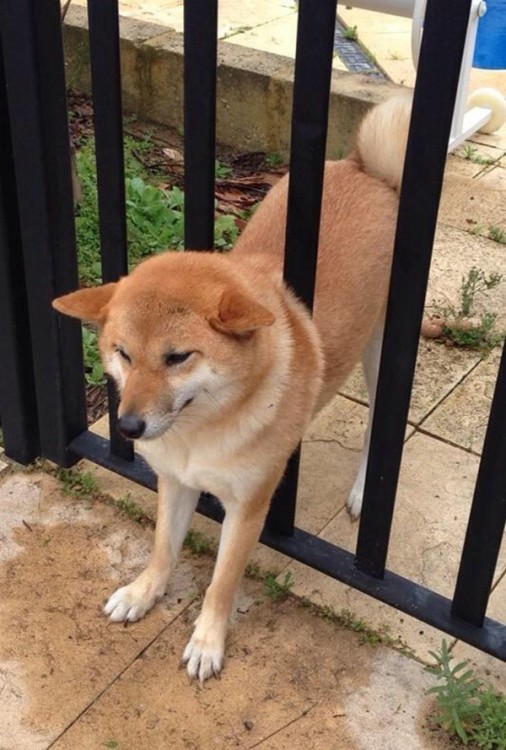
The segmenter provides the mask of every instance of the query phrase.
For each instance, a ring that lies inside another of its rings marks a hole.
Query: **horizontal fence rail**
[[[295,452],[273,502],[261,541],[286,555],[506,661],[506,626],[485,616],[506,519],[506,353],[502,359],[453,600],[387,569],[387,558],[403,444],[448,141],[471,0],[428,0],[400,203],[390,289],[363,507],[355,555],[295,526],[300,449]],[[110,391],[111,442],[87,430],[80,328],[77,322],[55,316],[50,300],[78,286],[59,1],[7,0],[0,6],[0,38],[6,81],[0,64],[0,118],[6,137],[0,149],[4,171],[0,183],[0,288],[0,310],[13,329],[0,337],[0,354],[13,366],[8,377],[0,373],[0,410],[8,435],[8,453],[22,461],[39,454],[65,466],[83,457],[153,490],[157,480],[147,465],[115,432],[116,396]],[[284,278],[311,309],[315,284],[336,6],[335,0],[300,0],[295,71],[288,211]],[[128,272],[119,36],[117,0],[88,0],[103,279],[111,282]],[[187,247],[204,251],[213,248],[217,67],[217,0],[185,2],[185,90],[184,113],[185,167],[185,234]],[[219,499],[203,494],[197,510],[220,523],[224,518]],[[16,424],[6,394],[11,393],[20,418]],[[5,177],[16,186],[13,196],[7,195]]]

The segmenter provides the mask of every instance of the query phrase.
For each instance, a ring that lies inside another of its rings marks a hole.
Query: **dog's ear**
[[[221,332],[236,335],[245,335],[263,327],[272,325],[276,317],[267,309],[250,297],[239,291],[225,291],[221,298],[217,316],[211,317],[210,322],[211,326]]]
[[[116,287],[116,283],[109,283],[104,285],[92,288],[87,288],[79,290],[55,299],[52,304],[56,310],[66,315],[90,322],[98,323],[100,326],[105,321],[106,313],[106,307],[112,297]]]

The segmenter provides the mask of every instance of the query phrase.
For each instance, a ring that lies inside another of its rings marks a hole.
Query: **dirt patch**
[[[185,670],[177,670],[213,566],[212,558],[184,555],[167,597],[142,621],[126,627],[109,624],[99,611],[108,594],[143,568],[151,543],[152,531],[126,519],[110,503],[92,503],[63,496],[57,479],[43,474],[9,475],[0,485],[0,527],[5,554],[0,569],[3,602],[0,617],[0,750],[24,750],[116,747],[120,750],[239,748],[263,748],[270,750],[441,750],[452,747],[439,735],[422,728],[427,704],[423,694],[426,682],[421,666],[398,653],[359,642],[357,635],[311,613],[292,598],[276,604],[269,600],[260,582],[248,580],[238,604],[228,642],[226,666],[221,680],[208,683],[203,689],[189,682]]]
[[[83,711],[191,599],[195,591],[189,567],[182,567],[169,599],[153,615],[134,628],[114,627],[100,614],[102,604],[118,583],[131,578],[145,563],[150,545],[151,532],[126,522],[113,508],[104,505],[94,508],[74,499],[62,497],[58,482],[47,475],[16,475],[7,478],[0,486],[1,530],[11,552],[0,568],[2,603],[0,614],[0,714],[9,719],[0,723],[0,747],[4,750],[14,750],[44,747]]]

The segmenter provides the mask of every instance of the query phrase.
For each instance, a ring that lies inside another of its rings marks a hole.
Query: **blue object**
[[[472,67],[486,69],[506,69],[506,0],[486,0],[487,10],[486,14],[479,20],[475,52]]]

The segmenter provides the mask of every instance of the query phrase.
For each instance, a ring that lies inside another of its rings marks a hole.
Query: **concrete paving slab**
[[[293,59],[295,55],[297,32],[298,14],[294,11],[293,13],[261,24],[255,24],[250,27],[246,26],[244,31],[232,32],[225,37],[234,44],[259,50],[272,52]],[[333,68],[344,71],[348,69],[336,54],[333,61]]]
[[[487,134],[478,132],[472,135],[468,140],[473,143],[481,144],[503,150],[506,150],[506,125],[505,125],[493,134]],[[504,91],[504,85],[503,87],[503,93]]]
[[[445,305],[449,302],[454,306],[458,303],[462,278],[467,276],[473,266],[483,270],[485,274],[498,273],[503,276],[503,281],[494,289],[483,295],[476,295],[475,300],[476,315],[487,312],[497,313],[497,329],[506,326],[506,253],[505,246],[484,237],[479,237],[446,224],[438,224],[429,283],[426,299],[426,308],[430,313],[430,306],[435,302]]]
[[[455,164],[459,160],[471,165],[470,170],[470,178],[479,177],[482,173],[490,171],[496,166],[501,166],[501,161],[504,155],[503,149],[468,141],[451,157]]]
[[[405,448],[387,565],[389,569],[447,596],[452,596],[478,465],[478,458],[466,452],[422,435],[418,434],[408,440]],[[295,582],[293,591],[320,605],[327,605],[338,611],[346,609],[379,630],[388,624],[392,637],[408,644],[421,659],[429,659],[429,652],[439,645],[442,637],[441,633],[312,570],[295,562],[290,566]],[[358,525],[351,522],[345,512],[341,512],[322,532],[321,537],[350,551],[354,550]],[[502,546],[498,574],[503,571],[506,564],[506,549]]]
[[[454,348],[448,348],[429,340],[420,339],[409,417],[410,424],[419,425],[435,407],[444,400],[463,379],[476,365],[480,360],[480,355],[475,353]],[[358,366],[343,387],[340,393],[361,403],[368,403],[367,391],[361,367]]]
[[[59,481],[43,473],[7,475],[0,484],[0,510],[2,607],[0,613],[0,744],[3,750],[46,747],[112,682],[194,597],[196,591],[190,566],[181,566],[167,597],[146,620],[128,628],[110,624],[100,611],[105,599],[118,585],[139,572],[147,560],[150,532],[122,518],[112,507],[102,504],[98,508],[77,498],[63,496]]]
[[[323,409],[319,412],[311,423],[304,438],[306,443],[316,441],[326,442],[335,441],[339,443],[342,448],[358,453],[362,449],[364,434],[368,417],[368,409],[357,403],[353,403],[339,394]]]
[[[294,14],[296,10],[295,3],[289,0],[243,0],[239,3],[235,0],[220,0],[218,7],[218,38],[226,38],[245,28],[249,28],[267,23],[272,20]],[[133,0],[120,1],[119,6],[120,14],[158,23],[180,32],[184,30],[184,13],[182,0],[176,0],[170,3],[163,0],[152,0],[144,2],[133,2]],[[78,0],[83,4],[83,0]]]
[[[259,24],[246,25],[235,33],[231,33],[226,37],[230,42],[239,46],[248,47],[259,50],[272,52],[290,58],[295,58],[297,23],[298,15],[295,11],[288,16],[275,19]]]
[[[463,168],[461,160],[451,160],[449,162],[445,175],[445,187],[441,200],[438,218],[439,222],[460,228],[469,231],[478,225],[487,229],[490,225],[506,225],[506,207],[504,201],[504,177],[499,166],[484,173],[478,178],[470,180],[467,175],[462,174]]]
[[[490,411],[500,359],[500,350],[496,349],[489,357],[481,362],[463,382],[435,411],[423,424],[423,431],[477,453],[481,453]]]

